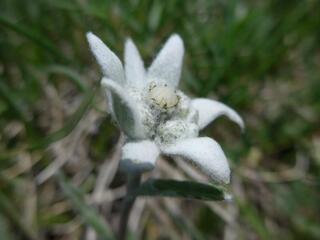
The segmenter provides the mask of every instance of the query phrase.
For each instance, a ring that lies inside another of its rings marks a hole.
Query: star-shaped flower
[[[179,35],[173,34],[167,41],[149,68],[145,70],[143,62],[134,43],[129,39],[125,42],[124,67],[118,57],[94,34],[88,32],[87,37],[91,50],[95,56],[102,70],[104,76],[101,83],[106,92],[112,115],[121,129],[128,138],[126,143],[122,148],[122,159],[120,163],[120,167],[130,171],[136,171],[141,172],[153,169],[159,155],[163,154],[171,157],[180,156],[192,162],[215,181],[227,184],[230,179],[230,170],[226,157],[219,144],[209,137],[199,137],[199,132],[212,121],[221,115],[225,115],[244,129],[244,122],[237,113],[226,105],[213,100],[201,98],[191,99],[177,88],[179,82],[184,51],[183,42]]]

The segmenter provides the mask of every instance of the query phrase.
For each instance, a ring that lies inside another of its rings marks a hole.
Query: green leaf
[[[270,231],[266,225],[264,220],[262,216],[260,215],[255,206],[253,206],[247,202],[245,201],[240,201],[239,199],[235,199],[238,204],[240,208],[240,213],[242,217],[254,231],[258,234],[259,238],[260,239],[264,240],[273,239],[275,236]]]
[[[62,65],[50,65],[44,69],[50,74],[59,74],[67,76],[76,86],[81,92],[85,92],[89,90],[89,87],[87,86],[85,81],[80,74],[73,70],[73,69],[66,67]]]
[[[89,225],[94,229],[101,239],[107,240],[110,239],[114,239],[114,238],[109,227],[105,221],[98,213],[95,209],[87,204],[84,199],[84,194],[77,188],[71,185],[66,179],[62,173],[58,173],[58,179],[63,191],[71,202],[74,209],[78,212],[85,223]]]
[[[224,191],[220,188],[212,185],[189,181],[164,180],[162,179],[157,180],[155,179],[150,179],[143,183],[134,191],[133,196],[149,196],[172,197],[179,197],[193,199],[214,201],[218,201],[225,200],[225,195]]]

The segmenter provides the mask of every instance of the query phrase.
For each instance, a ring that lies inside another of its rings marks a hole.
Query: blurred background
[[[125,37],[130,37],[136,42],[147,67],[171,32],[179,33],[184,40],[186,50],[180,87],[190,96],[207,97],[221,101],[237,110],[246,122],[246,131],[242,134],[239,128],[225,118],[218,119],[203,133],[216,139],[222,146],[229,158],[233,174],[230,189],[234,196],[233,202],[210,202],[163,198],[140,198],[135,204],[129,223],[132,239],[320,239],[320,193],[319,189],[320,149],[320,2],[316,0],[269,1],[213,0],[184,1],[180,0],[161,1],[133,0],[128,1],[86,0],[0,0],[0,233],[1,239],[101,239],[116,226],[123,197],[125,177],[117,171],[120,145],[123,140],[106,111],[106,103],[99,86],[101,72],[90,52],[85,37],[87,30],[95,33],[122,59]],[[208,179],[184,162],[160,159],[158,168],[146,176],[203,181]]]

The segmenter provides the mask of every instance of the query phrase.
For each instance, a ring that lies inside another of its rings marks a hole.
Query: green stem
[[[131,196],[132,192],[140,185],[141,175],[140,173],[134,173],[136,174],[132,174],[128,175],[127,190],[127,194],[124,200],[120,219],[118,233],[118,240],[125,240],[127,231],[127,227],[130,214],[133,205],[136,198],[135,196]]]

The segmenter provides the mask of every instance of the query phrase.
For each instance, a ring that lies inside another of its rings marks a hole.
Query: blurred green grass
[[[49,211],[51,205],[67,199],[55,181],[51,179],[42,184],[37,183],[36,178],[41,171],[51,163],[53,157],[48,149],[54,148],[58,142],[78,129],[80,122],[94,111],[96,119],[94,130],[86,132],[85,140],[77,147],[88,149],[90,172],[80,185],[84,193],[91,193],[95,177],[104,159],[110,153],[119,133],[102,112],[102,97],[97,90],[101,74],[88,48],[84,34],[89,30],[101,37],[109,47],[119,55],[123,55],[123,42],[127,36],[133,38],[148,66],[163,42],[173,32],[179,33],[184,40],[186,50],[181,85],[182,89],[192,96],[214,97],[237,109],[244,118],[247,126],[246,133],[239,139],[240,134],[232,124],[220,119],[205,132],[220,141],[233,163],[235,202],[238,211],[235,224],[229,224],[239,239],[268,239],[272,237],[290,239],[319,239],[320,208],[319,204],[320,140],[320,2],[315,0],[271,1],[212,1],[208,0],[192,1],[173,0],[169,1],[131,0],[127,1],[83,0],[38,0],[34,1],[12,0],[2,0],[0,4],[0,207],[0,235],[7,239],[40,238],[51,239],[78,239],[85,227],[79,227],[71,233],[62,234],[57,226],[73,222],[78,214],[71,211],[59,213]],[[215,214],[203,214],[200,206],[188,223],[183,222],[183,212],[177,224],[172,226],[183,236],[183,226],[193,223],[196,229],[193,238],[215,239],[223,236],[224,221]],[[77,162],[62,168],[69,177],[75,176],[83,164]],[[145,239],[152,239],[153,233],[147,230]]]

